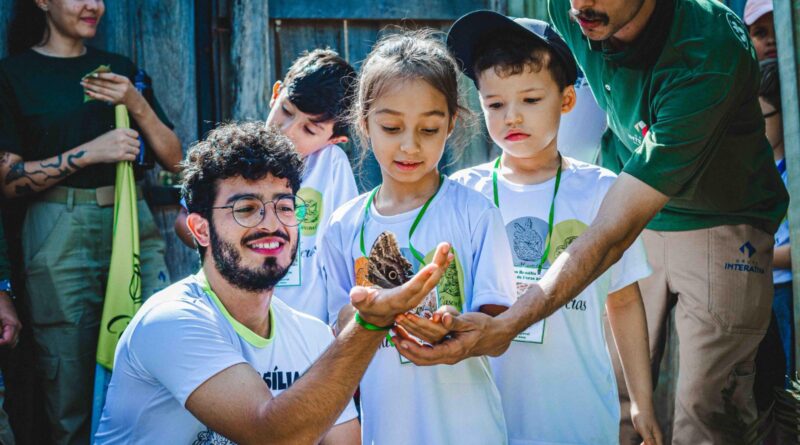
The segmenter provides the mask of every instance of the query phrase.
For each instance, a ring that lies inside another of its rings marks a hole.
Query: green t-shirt
[[[80,57],[62,58],[45,56],[29,49],[19,54],[0,60],[0,150],[18,154],[26,161],[47,159],[83,144],[115,128],[114,106],[96,100],[84,101],[84,90],[80,83],[81,79],[101,65],[109,65],[112,72],[128,76],[132,82],[138,68],[128,59],[119,55],[88,47],[86,53]],[[115,164],[94,164],[78,171],[63,180],[60,185],[82,188],[93,188],[115,184]],[[171,128],[170,124],[156,100],[152,99],[150,104],[159,118]]]
[[[788,195],[775,167],[771,148],[765,136],[764,123],[758,102],[759,68],[745,26],[728,8],[712,0],[659,0],[647,27],[634,43],[621,51],[614,51],[602,42],[589,41],[568,14],[570,0],[549,0],[549,11],[552,21],[575,55],[588,80],[599,105],[607,112],[610,132],[603,137],[603,165],[615,171],[628,173],[670,197],[668,204],[648,225],[649,229],[669,231],[690,230],[729,224],[749,224],[774,234],[787,209]]]

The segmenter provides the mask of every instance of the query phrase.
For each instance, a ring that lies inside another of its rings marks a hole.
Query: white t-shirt
[[[234,320],[214,294],[204,291],[205,279],[201,273],[174,284],[147,300],[125,330],[117,346],[115,364],[106,401],[95,440],[96,444],[185,444],[228,443],[224,437],[209,430],[185,408],[186,401],[193,391],[214,375],[236,364],[247,363],[255,369],[275,396],[291,386],[323,352],[334,339],[327,325],[312,317],[294,310],[274,296],[270,305],[271,337],[266,340]],[[352,401],[337,420],[337,424],[351,420],[357,416]]]
[[[505,422],[499,395],[486,357],[470,358],[452,366],[418,367],[411,363],[403,363],[394,347],[384,340],[361,381],[362,441],[366,444],[501,444],[506,442]],[[411,238],[413,247],[429,262],[439,242],[451,242],[456,257],[438,286],[439,298],[448,301],[461,301],[463,311],[477,311],[485,304],[510,305],[514,294],[511,259],[500,213],[478,193],[445,179]],[[361,252],[359,238],[368,194],[363,194],[336,211],[321,246],[321,262],[327,275],[330,319],[335,320],[340,308],[349,303],[349,291],[356,283],[356,268],[359,268],[359,284],[364,284],[366,261]],[[387,230],[394,233],[403,254],[418,271],[420,264],[410,252],[408,232],[420,209],[391,216],[382,216],[372,206],[364,228],[364,240],[367,253],[380,233]]]
[[[572,111],[562,116],[558,133],[558,143],[561,154],[588,163],[597,164],[600,150],[601,139],[607,127],[607,120],[606,113],[598,106],[587,81],[582,75],[575,84],[576,98],[576,104]]]
[[[358,195],[353,173],[346,154],[336,145],[329,145],[305,158],[305,169],[298,195],[305,200],[308,206],[308,213],[306,219],[300,226],[300,244],[295,262],[277,288],[275,292],[283,301],[296,310],[310,314],[327,322],[327,303],[325,299],[324,282],[318,269],[317,258],[318,243],[327,226],[327,222],[335,209]]]
[[[510,444],[618,444],[619,402],[614,373],[605,343],[602,318],[608,293],[619,290],[651,274],[641,240],[637,240],[614,266],[589,286],[572,301],[539,324],[536,338],[513,342],[505,354],[490,361],[502,397]],[[500,208],[511,243],[515,270],[521,278],[532,268],[536,269],[545,250],[549,212],[554,190],[555,178],[540,184],[524,185],[511,183],[498,174],[498,189]],[[551,248],[543,269],[543,273],[561,252],[584,231],[596,216],[604,196],[616,178],[610,171],[566,157],[569,165],[563,172],[556,200]],[[453,179],[481,192],[489,199],[493,199],[492,162],[454,173]]]

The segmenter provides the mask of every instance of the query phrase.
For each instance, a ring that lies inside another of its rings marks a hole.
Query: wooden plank
[[[135,60],[135,36],[133,26],[135,6],[132,2],[124,1],[106,2],[106,9],[94,38],[88,41],[87,44],[108,51],[124,55]]]
[[[10,1],[0,2],[0,58],[6,57],[8,53],[7,42],[7,34],[11,19],[13,14],[14,2]]]
[[[272,27],[273,43],[275,50],[275,78],[283,79],[294,60],[304,52],[319,48],[329,48],[339,53],[342,57],[346,56],[344,45],[344,28],[342,21],[332,20],[275,20]]]
[[[268,114],[270,93],[273,80],[271,75],[272,71],[269,62],[268,51],[270,47],[269,40],[269,4],[274,3],[266,0],[234,0],[232,4],[232,40],[231,57],[234,74],[232,118],[237,120],[256,119],[264,120]]]
[[[516,17],[520,17],[533,18],[541,20],[549,21],[549,18],[547,10],[547,0],[508,0],[508,15]]]
[[[139,66],[146,70],[153,80],[154,89],[160,104],[171,121],[184,149],[198,138],[196,86],[196,56],[194,44],[194,32],[195,16],[194,3],[180,0],[140,0],[136,24],[136,37]],[[167,247],[165,258],[172,280],[177,280],[197,271],[197,253],[183,245],[174,233],[173,223],[178,210],[176,202],[172,207],[153,207],[154,218],[161,232]],[[158,167],[147,176],[150,184],[158,184]]]
[[[485,9],[488,3],[484,0],[419,0],[415,1],[387,0],[372,1],[354,0],[339,0],[335,2],[271,1],[269,15],[275,19],[339,19],[386,20],[409,19],[440,20],[453,20],[470,11],[478,9]]]

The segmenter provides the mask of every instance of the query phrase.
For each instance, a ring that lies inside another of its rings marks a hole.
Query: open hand
[[[448,243],[440,243],[437,248],[432,262],[424,267],[410,280],[401,286],[392,289],[370,288],[359,286],[352,289],[350,295],[352,305],[358,312],[360,317],[372,324],[379,326],[388,326],[393,324],[396,315],[406,312],[416,307],[431,291],[438,283],[453,258]]]
[[[395,319],[396,325],[394,329],[396,334],[405,339],[413,341],[411,334],[430,344],[435,344],[441,342],[450,331],[442,324],[442,317],[446,313],[456,317],[461,313],[453,306],[447,305],[439,308],[433,315],[431,319],[424,318],[412,313],[398,314]]]

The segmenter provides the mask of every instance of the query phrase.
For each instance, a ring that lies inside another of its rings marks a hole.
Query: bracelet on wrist
[[[356,322],[364,328],[371,331],[388,331],[394,326],[392,325],[384,327],[378,326],[368,322],[362,318],[358,312],[356,312],[354,318]]]

